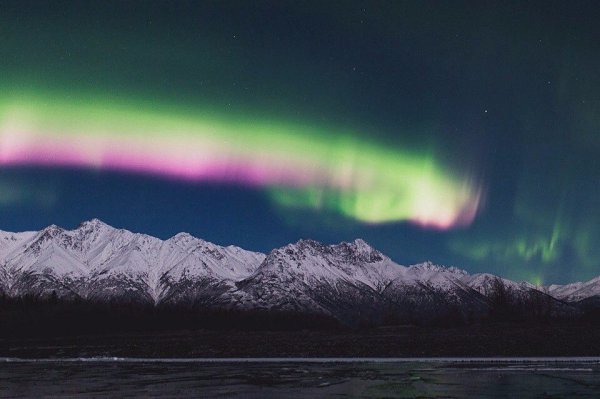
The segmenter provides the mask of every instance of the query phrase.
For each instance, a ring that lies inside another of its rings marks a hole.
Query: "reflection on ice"
[[[375,398],[450,397],[458,398],[551,397],[596,397],[600,389],[600,358],[487,358],[385,359],[315,358],[287,359],[144,359],[105,357],[107,358],[31,359],[0,358],[0,397],[59,397],[82,398],[91,396],[126,397],[188,397],[299,398],[344,397]]]

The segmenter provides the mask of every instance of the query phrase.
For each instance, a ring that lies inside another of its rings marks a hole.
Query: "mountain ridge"
[[[413,317],[435,319],[459,312],[461,318],[470,320],[492,311],[496,303],[507,296],[520,307],[527,307],[526,303],[544,304],[544,312],[555,315],[573,312],[569,304],[600,295],[600,279],[560,286],[538,287],[526,282],[517,282],[487,273],[470,274],[462,269],[437,265],[429,261],[409,266],[400,265],[361,239],[329,245],[310,239],[303,239],[272,250],[267,254],[250,251],[232,245],[223,247],[185,233],[179,233],[165,240],[148,235],[115,228],[97,219],[90,219],[70,231],[53,224],[39,231],[15,233],[0,231],[0,295],[13,298],[27,296],[90,300],[104,302],[118,301],[199,306],[230,309],[271,310],[326,314],[341,320],[353,320],[364,315],[379,321],[391,318],[409,319]]]

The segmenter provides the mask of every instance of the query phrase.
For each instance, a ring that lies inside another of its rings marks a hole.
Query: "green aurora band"
[[[442,229],[471,224],[481,205],[481,188],[477,181],[467,173],[454,170],[440,162],[432,152],[395,148],[366,139],[365,135],[343,129],[332,129],[302,124],[238,116],[186,107],[102,97],[4,91],[0,104],[0,165],[35,165],[80,167],[140,172],[194,181],[218,181],[266,188],[270,198],[280,206],[330,210],[361,222],[372,223],[407,221],[423,226]]]

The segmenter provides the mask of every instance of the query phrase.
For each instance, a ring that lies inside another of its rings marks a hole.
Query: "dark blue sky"
[[[113,225],[166,238],[182,230],[211,241],[263,251],[306,237],[331,243],[361,237],[403,264],[429,259],[474,271],[487,271],[513,278],[548,283],[586,279],[600,274],[600,30],[600,6],[595,2],[458,2],[286,2],[198,1],[52,2],[0,1],[0,90],[57,93],[76,102],[79,95],[123,97],[149,107],[164,103],[191,108],[199,104],[232,119],[282,120],[302,124],[351,128],[362,133],[363,142],[385,143],[390,148],[435,149],[436,159],[449,170],[464,170],[477,177],[484,198],[472,223],[447,230],[433,230],[400,220],[372,224],[328,210],[276,207],[265,188],[224,182],[192,182],[139,173],[75,167],[10,165],[0,166],[0,228],[4,230],[38,229],[51,223],[71,228],[95,216]],[[299,153],[311,152],[310,148],[298,148]]]

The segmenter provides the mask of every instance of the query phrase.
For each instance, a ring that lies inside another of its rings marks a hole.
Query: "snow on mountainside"
[[[268,255],[249,251],[233,246],[222,247],[182,232],[166,240],[112,227],[94,218],[71,231],[53,225],[37,232],[12,233],[0,231],[0,293],[12,297],[27,295],[78,298],[100,301],[132,301],[156,304],[162,303],[293,311],[324,313],[345,320],[367,319],[372,320],[424,318],[438,318],[446,314],[459,314],[468,319],[489,309],[499,284],[516,299],[525,299],[537,294],[540,298],[548,296],[529,283],[519,283],[488,274],[469,275],[466,271],[451,267],[444,267],[427,262],[407,267],[397,264],[362,240],[326,245],[313,240],[302,240],[271,251]],[[551,293],[562,299],[577,299],[598,293],[599,279],[586,283],[550,287]]]
[[[398,265],[363,241],[359,239],[351,243],[342,243],[335,245],[325,245],[313,240],[302,240],[272,251],[252,276],[237,283],[239,302],[254,306],[287,310],[317,311],[331,313],[339,312],[341,308],[358,308],[361,301],[374,302],[390,281],[401,276],[406,268]]]
[[[517,282],[506,279],[487,273],[477,273],[479,274],[470,275],[466,274],[461,280],[467,285],[482,294],[486,295],[495,288],[495,285],[498,280],[502,282],[503,285],[514,292],[526,292],[530,290],[537,290],[539,287],[527,282]]]
[[[18,233],[0,232],[0,289],[10,296],[17,296],[26,294],[45,295],[54,292],[61,296],[107,300],[113,298],[148,301],[156,303],[177,294],[180,285],[202,281],[205,285],[213,283],[221,284],[225,281],[244,278],[250,275],[264,259],[264,255],[234,247],[221,247],[185,234],[179,234],[166,241],[143,234],[137,234],[121,229],[116,229],[95,219],[83,223],[75,230],[66,230],[53,225],[38,232]]]
[[[549,294],[555,297],[555,298],[571,302],[574,302],[593,297],[600,296],[600,276],[586,282],[579,282],[563,285],[549,285],[548,290]]]

